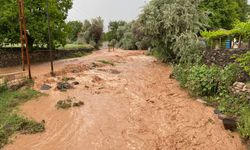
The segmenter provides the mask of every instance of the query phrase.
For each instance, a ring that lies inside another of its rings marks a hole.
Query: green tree
[[[83,27],[83,23],[79,21],[71,21],[67,23],[68,29],[69,27],[68,39],[72,42],[77,41],[78,36],[81,32]]]
[[[193,63],[198,61],[201,56],[197,43],[198,43],[197,33],[201,30],[205,22],[206,17],[203,12],[199,10],[200,0],[151,0],[149,4],[144,8],[143,12],[140,16],[138,21],[143,25],[143,31],[146,36],[150,38],[150,43],[156,51],[158,55],[164,61],[180,61],[184,63]],[[189,55],[189,57],[186,56]]]
[[[120,41],[120,39],[118,39],[117,35],[117,31],[120,26],[123,26],[127,24],[125,21],[111,21],[109,24],[108,29],[109,27],[109,30],[107,34],[110,36],[107,37],[109,42],[110,41],[113,39],[118,40],[116,41]]]
[[[98,48],[101,43],[100,44],[102,36],[103,35],[104,23],[103,19],[100,17],[96,17],[98,18],[95,18],[91,20],[91,24],[90,33],[92,41],[94,41],[96,44],[96,48]]]
[[[48,42],[48,27],[46,13],[47,10],[46,5],[46,1],[25,0],[25,12],[27,25],[28,37],[29,42],[32,47],[33,44],[40,45],[46,45]],[[4,0],[0,0],[1,4],[0,13],[0,43],[5,44],[3,43],[18,44],[19,42],[19,31],[18,6],[16,0],[10,0],[8,1]],[[72,6],[73,2],[72,0],[49,0],[49,10],[51,22],[52,35],[53,39],[53,45],[60,44],[66,44],[67,28],[65,21],[67,17],[68,11]]]
[[[96,48],[98,49],[99,45],[100,46],[103,34],[104,25],[103,23],[103,19],[100,17],[95,18],[91,19],[91,21],[87,20],[85,20],[83,24],[82,31],[80,34],[80,36],[84,38],[85,42],[86,43],[90,44]]]
[[[209,24],[211,28],[219,28],[230,29],[233,27],[233,23],[238,20],[241,21],[246,21],[248,5],[247,4],[247,0],[203,0],[201,3],[200,8],[205,11],[207,11],[210,20]]]

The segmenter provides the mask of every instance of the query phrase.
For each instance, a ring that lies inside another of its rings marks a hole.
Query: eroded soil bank
[[[222,123],[213,112],[212,108],[204,106],[190,97],[186,91],[180,88],[178,82],[168,78],[171,72],[171,68],[158,62],[152,57],[144,55],[142,51],[129,51],[117,50],[114,52],[109,52],[105,49],[83,58],[57,62],[57,77],[53,78],[48,76],[48,64],[37,65],[33,73],[37,76],[34,89],[39,89],[42,84],[46,83],[54,87],[46,92],[49,96],[44,96],[36,100],[27,103],[20,108],[24,114],[38,121],[45,120],[46,124],[46,130],[43,134],[29,135],[19,135],[15,138],[13,144],[6,145],[5,150],[98,150],[126,150],[130,149],[137,150],[172,150],[181,149],[185,150],[194,149],[198,150],[202,149],[213,150],[242,150],[247,148],[242,144],[238,135],[225,130]],[[75,97],[75,99],[83,101],[85,105],[78,108],[71,108],[67,110],[58,110],[55,106],[58,101],[69,97]],[[80,84],[71,89],[66,92],[61,92],[55,89],[57,82],[64,77],[74,77]],[[106,61],[116,64],[103,63]]]

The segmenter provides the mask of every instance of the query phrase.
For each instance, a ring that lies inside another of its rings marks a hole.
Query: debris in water
[[[69,98],[71,97],[67,98],[66,100],[59,100],[56,105],[56,108],[59,109],[68,109],[72,107],[79,107],[85,104],[83,103],[85,102],[80,101],[76,101],[76,98],[75,97]]]
[[[79,102],[75,102],[73,103],[73,107],[79,107],[85,104],[83,103],[85,102],[80,101]]]
[[[237,128],[237,123],[235,119],[231,118],[224,118],[223,121],[224,127],[226,130],[235,131]]]
[[[74,87],[72,85],[67,82],[60,82],[58,83],[57,84],[57,89],[59,89],[61,91],[68,91],[66,90],[71,89]]]
[[[78,85],[81,84],[77,81],[71,83],[74,85]]]
[[[40,89],[41,90],[48,90],[52,88],[50,85],[44,84],[43,84]]]

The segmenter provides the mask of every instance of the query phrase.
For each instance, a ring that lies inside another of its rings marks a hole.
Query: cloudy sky
[[[107,26],[110,20],[123,20],[130,21],[136,18],[140,12],[142,7],[150,0],[73,0],[74,4],[73,3],[73,8],[70,10],[69,15],[67,20],[70,21],[74,20],[78,20],[82,21],[86,19],[89,19],[100,16],[105,20],[105,26],[107,31]],[[250,5],[250,0],[248,0],[248,1]]]
[[[142,7],[150,0],[73,0],[74,4],[73,3],[73,8],[70,10],[69,15],[67,20],[69,21],[74,20],[78,20],[82,21],[86,19],[89,19],[100,16],[105,20],[105,24],[106,28],[109,21],[114,20],[123,20],[130,21],[136,18],[140,12]]]

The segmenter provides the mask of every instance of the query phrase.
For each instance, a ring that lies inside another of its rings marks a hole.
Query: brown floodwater
[[[35,83],[34,88],[38,90],[43,83],[50,84],[53,88],[45,92],[47,95],[28,102],[21,106],[21,113],[38,121],[45,120],[46,130],[44,133],[29,135],[18,135],[13,138],[13,142],[5,147],[4,150],[174,150],[178,149],[185,150],[195,149],[214,150],[243,150],[247,148],[241,143],[239,135],[225,130],[222,123],[213,112],[213,108],[205,106],[191,98],[185,90],[181,89],[177,81],[169,78],[171,71],[171,67],[156,61],[153,57],[144,55],[144,51],[131,51],[117,50],[114,52],[108,52],[108,50],[100,50],[88,56],[81,58],[57,61],[55,64],[57,77],[51,77],[48,75],[49,71],[49,63],[39,64],[32,66],[32,72],[35,77]],[[58,110],[55,106],[58,100],[66,99],[69,97],[75,97],[75,99],[83,101],[85,105],[78,108],[71,108],[67,110]],[[66,92],[61,92],[56,89],[56,83],[64,77],[74,77],[80,84],[71,89]],[[107,60],[114,63],[114,66],[100,63],[99,60]]]

